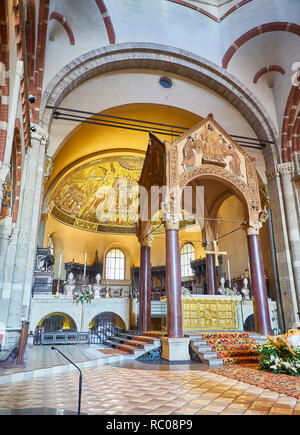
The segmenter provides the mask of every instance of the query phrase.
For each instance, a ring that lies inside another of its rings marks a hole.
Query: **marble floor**
[[[121,415],[261,415],[300,415],[300,400],[234,380],[221,375],[214,374],[199,363],[198,370],[196,364],[178,365],[158,365],[127,361],[99,367],[83,369],[83,381],[81,411],[88,414]],[[0,386],[0,414],[8,413],[12,409],[46,407],[72,411],[77,411],[78,383],[78,371],[72,371],[20,382],[13,382]]]

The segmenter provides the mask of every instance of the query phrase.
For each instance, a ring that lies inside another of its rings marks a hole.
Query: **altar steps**
[[[104,344],[117,349],[122,350],[128,353],[133,354],[135,358],[137,358],[150,351],[156,348],[161,346],[161,340],[150,337],[132,334],[129,330],[129,332],[119,333],[114,336],[110,337],[110,339],[104,341]]]
[[[267,341],[266,337],[255,333],[248,334],[250,333],[238,332],[240,333],[202,333],[189,335],[190,339],[190,346],[193,356],[197,356],[202,362],[208,364],[211,368],[220,367],[224,365],[234,364],[257,363],[260,357],[259,350],[259,344],[263,344]]]

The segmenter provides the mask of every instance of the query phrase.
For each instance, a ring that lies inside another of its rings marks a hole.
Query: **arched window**
[[[119,249],[113,249],[109,250],[106,256],[106,262],[105,271],[106,279],[117,280],[121,280],[125,279],[125,256],[123,252]]]
[[[191,261],[195,260],[195,251],[194,246],[190,243],[186,243],[181,249],[181,277],[188,277],[193,276],[193,272],[190,263],[192,262]]]

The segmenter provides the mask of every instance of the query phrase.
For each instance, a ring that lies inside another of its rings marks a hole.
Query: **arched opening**
[[[91,321],[89,325],[90,337],[90,343],[96,344],[103,343],[108,340],[114,335],[126,329],[125,324],[123,320],[118,314],[111,312],[103,312],[96,315]]]
[[[77,327],[75,322],[72,317],[65,313],[61,312],[55,312],[47,315],[43,317],[37,325],[35,330],[34,339],[34,344],[38,345],[41,344],[48,344],[46,343],[52,344],[57,341],[55,335],[59,336],[57,338],[61,341],[65,342],[68,337],[60,337],[59,334],[62,334],[61,335],[70,333],[72,334],[76,333],[74,336],[68,338],[76,342],[77,341]]]
[[[115,248],[109,250],[106,255],[105,268],[105,275],[106,279],[117,280],[124,280],[125,276],[125,255],[121,249],[117,249]]]
[[[57,313],[52,313],[47,315],[38,323],[37,327],[38,327],[42,328],[44,332],[50,332],[77,331],[77,328],[75,323],[73,319],[67,314],[59,312],[55,312]]]
[[[180,252],[181,264],[181,278],[185,278],[193,276],[193,271],[191,267],[191,261],[195,261],[195,249],[192,243],[185,243],[182,247]]]

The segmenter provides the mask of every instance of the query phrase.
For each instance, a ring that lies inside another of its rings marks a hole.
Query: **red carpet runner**
[[[252,364],[252,367],[246,366],[234,366],[236,365],[227,366],[221,369],[211,369],[210,371],[219,375],[231,378],[241,382],[280,393],[300,399],[300,381],[297,377],[289,375],[276,374],[264,371],[258,369],[258,365]]]
[[[254,339],[250,337],[248,333],[202,333],[202,339],[206,340],[207,344],[211,346],[211,350],[217,353],[218,358],[224,359],[223,360],[224,365],[233,364],[257,363],[260,356],[258,352],[259,348]]]

